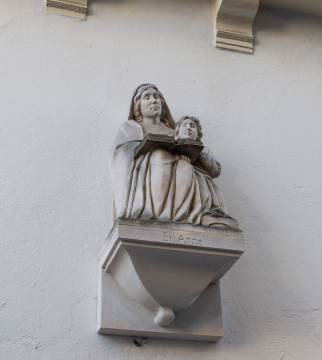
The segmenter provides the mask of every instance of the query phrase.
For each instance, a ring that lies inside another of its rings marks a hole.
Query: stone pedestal
[[[130,335],[135,336],[202,341],[218,341],[223,335],[219,280],[239,258],[244,250],[241,230],[230,230],[169,222],[146,221],[118,218],[101,253],[99,264],[98,325],[98,332],[102,334]]]

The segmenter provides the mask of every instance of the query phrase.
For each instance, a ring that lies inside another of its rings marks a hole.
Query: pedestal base
[[[111,274],[105,273],[101,269],[99,279],[99,299],[98,308],[98,332],[101,334],[107,334],[157,338],[217,342],[223,337],[223,331],[220,292],[220,288],[219,284],[211,284],[188,309],[178,312],[172,323],[166,327],[160,327],[153,322],[154,312],[145,308],[135,301],[129,299],[120,287]]]
[[[98,333],[107,334],[201,341],[218,341],[223,335],[219,280],[239,258],[243,252],[243,240],[241,231],[205,227],[173,222],[144,221],[118,218],[101,253],[99,264],[98,321]]]

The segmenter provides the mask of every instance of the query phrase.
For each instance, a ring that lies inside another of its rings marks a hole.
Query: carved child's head
[[[203,136],[201,124],[199,119],[195,117],[191,116],[184,116],[176,123],[175,134],[175,138],[178,139],[185,139],[200,140]]]

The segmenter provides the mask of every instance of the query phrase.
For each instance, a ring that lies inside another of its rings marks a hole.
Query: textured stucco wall
[[[319,360],[322,352],[321,208],[322,54],[322,20],[261,9],[255,21],[256,45],[254,56],[213,48],[212,0],[153,0],[91,1],[89,15],[86,22],[44,13],[44,0],[0,0],[0,71],[1,171],[0,360],[106,359],[243,360]],[[218,344],[152,340],[140,340],[142,347],[135,346],[131,338],[101,336],[96,333],[96,301],[98,253],[111,226],[111,190],[107,167],[107,154],[116,129],[127,116],[131,92],[136,85],[146,81],[156,83],[163,93],[176,120],[185,113],[201,117],[204,128],[204,140],[223,165],[223,173],[217,182],[226,197],[231,214],[238,219],[246,239],[246,252],[222,282],[225,336]]]

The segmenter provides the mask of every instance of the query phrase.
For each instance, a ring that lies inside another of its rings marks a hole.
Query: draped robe
[[[142,126],[133,120],[128,120],[120,126],[110,153],[109,162],[113,191],[115,216],[129,218],[148,220],[155,219],[162,221],[179,221],[199,225],[203,214],[207,214],[211,208],[218,208],[227,213],[226,205],[223,196],[212,179],[220,175],[221,167],[209,150],[205,147],[196,162],[192,164],[183,159],[179,156],[171,154],[163,150],[157,150],[149,152],[135,159],[134,154],[136,146],[143,140],[144,135]],[[174,130],[168,129],[174,134]]]

